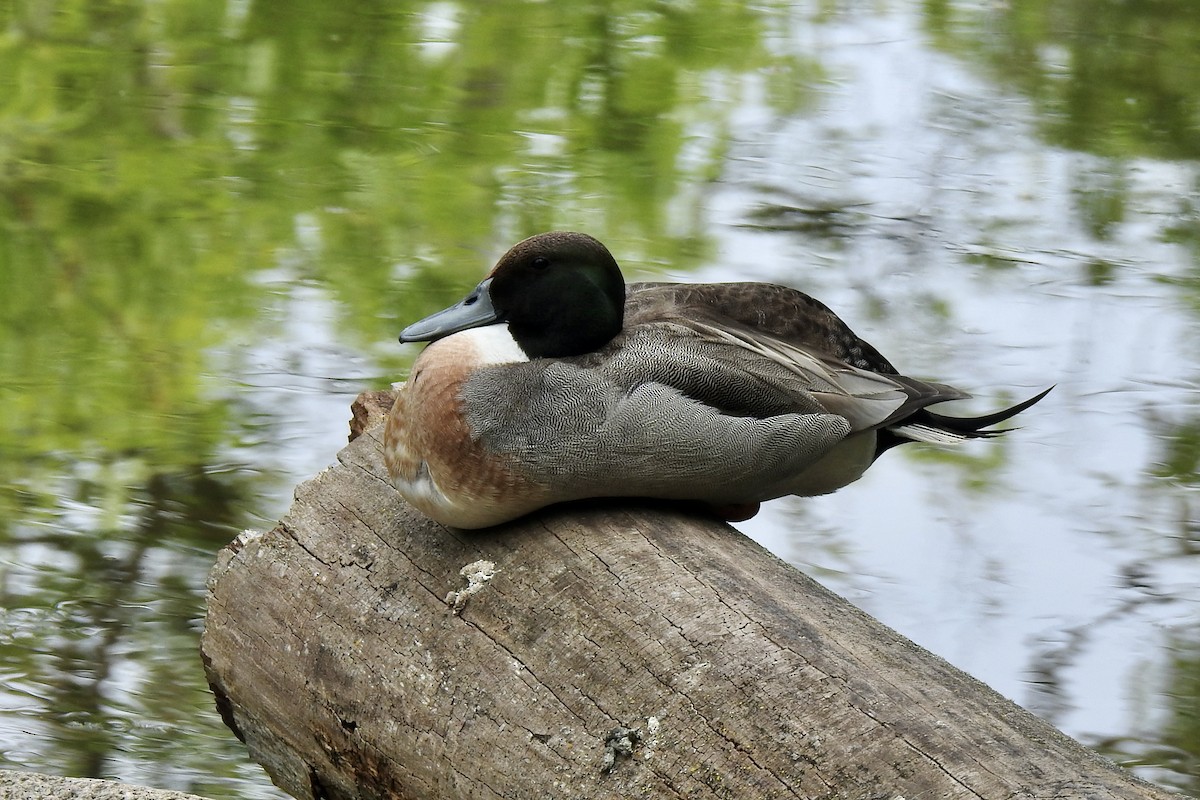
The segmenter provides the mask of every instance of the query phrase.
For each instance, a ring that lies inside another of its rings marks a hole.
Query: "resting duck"
[[[419,356],[388,417],[384,438],[384,460],[397,489],[410,503],[440,523],[461,529],[494,526],[556,502],[595,497],[632,496],[701,501],[729,520],[752,517],[761,501],[792,494],[808,496],[831,492],[858,479],[883,451],[905,442],[955,443],[1000,433],[986,429],[1032,406],[1050,390],[995,414],[954,418],[930,411],[933,404],[969,397],[957,388],[904,376],[824,305],[797,290],[765,283],[690,284],[642,283],[626,285],[615,259],[601,242],[583,233],[550,231],[515,244],[465,299],[404,329],[400,342],[432,341]]]

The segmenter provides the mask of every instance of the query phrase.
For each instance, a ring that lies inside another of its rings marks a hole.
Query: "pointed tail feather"
[[[1007,420],[1013,417],[1037,403],[1053,390],[1052,386],[1024,401],[991,414],[972,417],[957,417],[940,414],[933,412],[928,412],[928,416],[939,426],[951,431],[964,434],[969,438],[985,437],[1000,434],[1004,431],[987,431],[981,430]]]
[[[908,441],[918,441],[939,444],[956,444],[968,440],[998,436],[1010,430],[983,430],[1013,417],[1032,406],[1045,397],[1055,386],[1051,387],[1020,403],[993,413],[974,417],[960,417],[950,416],[922,409],[903,423],[889,427],[879,433],[891,435],[880,437],[877,454],[895,445]]]

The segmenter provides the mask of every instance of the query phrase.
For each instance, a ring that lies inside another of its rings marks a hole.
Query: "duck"
[[[472,529],[498,525],[554,504],[591,498],[636,497],[695,502],[730,522],[750,518],[763,502],[788,495],[813,496],[832,492],[858,480],[885,451],[910,441],[949,445],[1003,434],[993,427],[1039,402],[1050,390],[993,413],[970,417],[948,416],[931,407],[970,396],[961,389],[904,375],[824,304],[796,289],[769,283],[627,283],[606,245],[584,232],[552,231],[526,238],[507,251],[479,284],[458,303],[407,326],[398,337],[401,343],[428,342],[399,388],[384,428],[383,458],[393,484],[406,501],[444,527]]]

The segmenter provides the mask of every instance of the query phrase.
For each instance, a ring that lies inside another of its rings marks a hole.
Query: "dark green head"
[[[461,330],[506,322],[515,341],[530,358],[576,356],[596,350],[617,335],[623,324],[625,285],[617,263],[604,245],[587,234],[555,231],[530,237],[511,248],[478,286],[459,303],[407,327],[400,335],[400,342],[433,341]]]

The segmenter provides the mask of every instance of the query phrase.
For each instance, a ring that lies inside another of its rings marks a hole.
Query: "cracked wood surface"
[[[652,503],[595,503],[551,509],[497,529],[467,532],[444,529],[405,505],[386,479],[375,422],[388,403],[377,394],[355,405],[362,434],[339,454],[339,463],[299,487],[290,513],[268,534],[245,534],[223,551],[211,578],[202,655],[223,717],[282,788],[298,798],[629,798],[1166,798],[1175,796],[1136,779],[850,605],[724,524]]]

